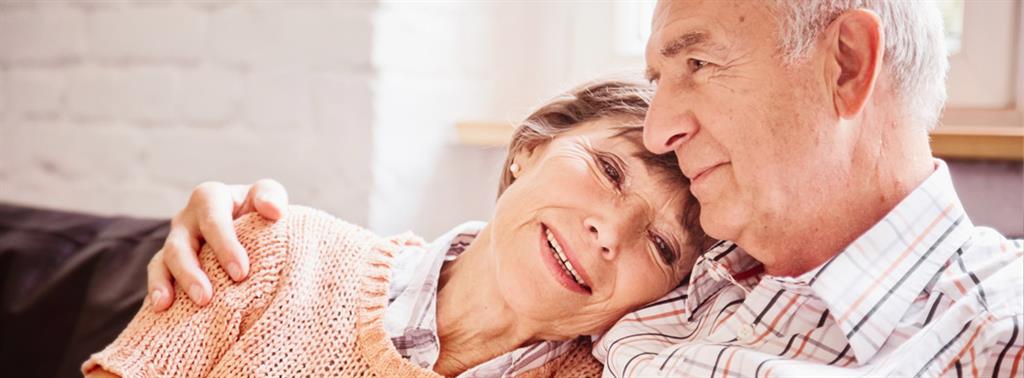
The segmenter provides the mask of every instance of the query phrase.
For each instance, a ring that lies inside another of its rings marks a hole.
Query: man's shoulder
[[[334,260],[339,259],[351,263],[357,255],[376,254],[382,250],[393,251],[394,238],[385,238],[358,225],[350,223],[321,210],[303,206],[292,205],[287,208],[284,216],[276,221],[264,218],[254,213],[245,215],[236,220],[234,224],[239,240],[250,254],[255,254],[250,258],[258,258],[260,254],[281,255],[286,259],[282,263],[294,263],[298,260],[310,258]]]
[[[983,250],[996,251],[1004,253],[1011,253],[1016,252],[1018,255],[1024,252],[1024,239],[1017,239],[1009,238],[992,228],[981,226],[974,226],[972,229],[972,236],[970,241],[965,247],[965,249],[976,250]]]
[[[1018,314],[1024,313],[1024,240],[1007,238],[996,230],[986,227],[974,227],[970,240],[960,249],[955,257],[958,261],[952,262],[960,266],[953,273],[964,271],[977,288],[977,293],[993,313]]]

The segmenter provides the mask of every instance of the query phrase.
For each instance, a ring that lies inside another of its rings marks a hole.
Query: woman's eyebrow
[[[623,126],[615,128],[618,130],[610,139],[614,139],[624,141],[631,145],[636,151],[630,155],[641,160],[646,164],[645,156],[650,154],[643,145],[643,128],[638,126]]]
[[[613,129],[619,130],[614,134],[613,134],[612,138],[621,138],[625,139],[630,142],[643,146],[643,128],[638,126],[620,126]]]

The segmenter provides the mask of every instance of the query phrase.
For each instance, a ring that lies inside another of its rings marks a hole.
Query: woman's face
[[[654,167],[650,168],[636,155],[646,152],[638,142],[640,129],[633,127],[634,138],[623,136],[623,123],[609,118],[582,124],[530,152],[521,153],[515,161],[520,167],[518,176],[497,201],[495,215],[490,226],[496,261],[496,275],[504,301],[521,317],[545,324],[545,339],[559,339],[602,333],[624,314],[660,297],[677,286],[690,270],[697,254],[688,245],[681,221],[686,192]]]

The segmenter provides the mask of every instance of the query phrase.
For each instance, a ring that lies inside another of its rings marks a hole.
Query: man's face
[[[841,157],[849,154],[833,131],[838,125],[822,62],[826,57],[815,49],[799,64],[786,65],[778,49],[778,26],[767,5],[759,1],[662,1],[657,6],[646,51],[647,73],[657,84],[657,90],[645,123],[645,146],[654,153],[676,152],[683,173],[692,180],[692,191],[702,205],[701,224],[712,238],[735,240],[747,248],[756,247],[767,237],[784,238],[784,232],[807,232],[813,229],[813,216],[829,209],[820,208],[829,194],[841,188],[841,172],[846,169]]]

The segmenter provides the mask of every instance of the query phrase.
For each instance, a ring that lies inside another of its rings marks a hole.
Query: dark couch
[[[0,203],[0,329],[0,365],[6,369],[5,376],[18,377],[80,377],[79,366],[91,353],[101,349],[115,338],[138,310],[146,293],[146,264],[161,246],[168,230],[169,221],[118,217],[106,217],[69,212],[49,210]]]

